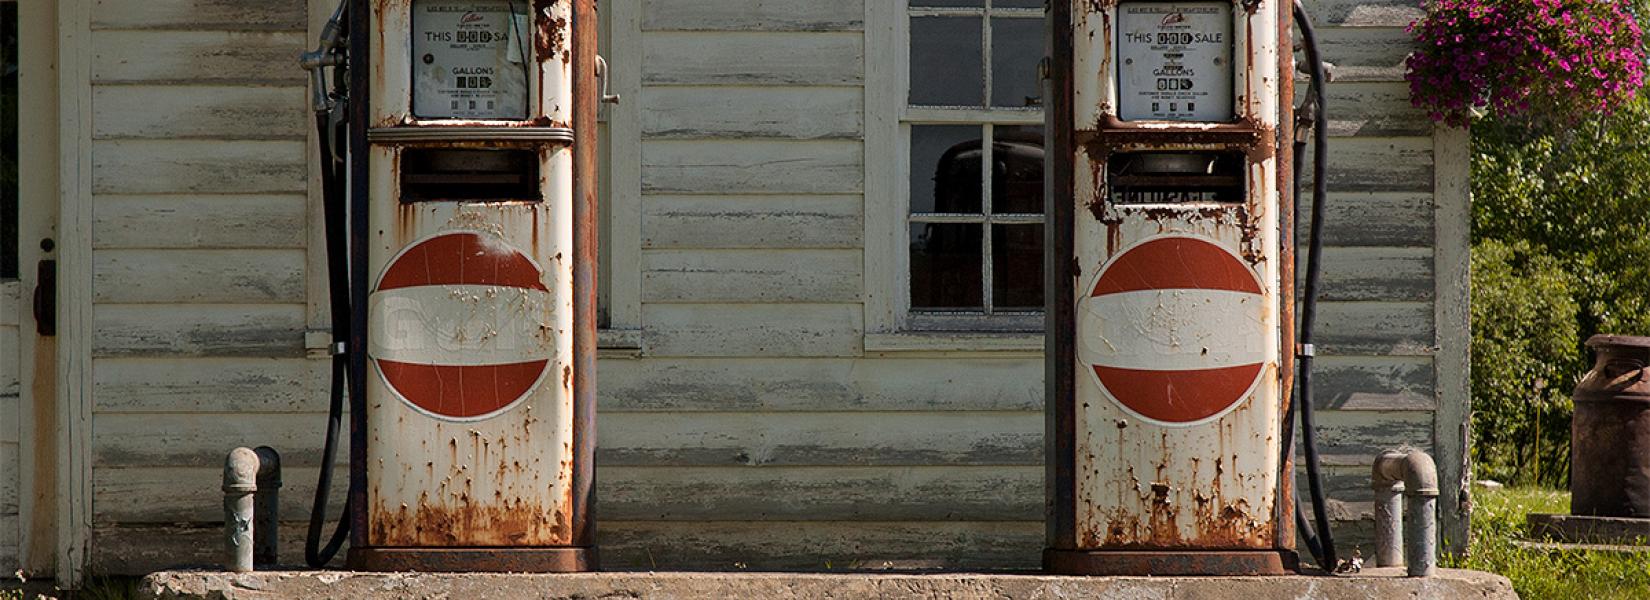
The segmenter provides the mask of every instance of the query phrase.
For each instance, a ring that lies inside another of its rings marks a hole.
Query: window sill
[[[926,353],[976,353],[1018,355],[1041,355],[1044,351],[1044,334],[1040,332],[1011,332],[908,331],[895,333],[869,333],[864,336],[864,351],[869,354]]]

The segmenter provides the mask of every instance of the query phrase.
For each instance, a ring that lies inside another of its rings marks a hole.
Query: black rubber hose
[[[331,141],[335,133],[328,112],[318,112],[316,117],[320,154],[326,244],[328,257],[329,299],[334,345],[348,337],[350,318],[347,254],[345,234],[345,194],[341,163]],[[346,499],[337,527],[323,549],[320,544],[333,474],[335,457],[342,420],[348,369],[348,355],[336,351],[332,357],[331,392],[323,453],[305,547],[305,561],[311,568],[322,568],[334,558],[348,536],[350,525],[350,507]]]
[[[1321,283],[1322,232],[1327,184],[1328,130],[1326,90],[1327,75],[1310,15],[1300,0],[1294,0],[1295,21],[1301,32],[1307,60],[1311,70],[1311,92],[1314,105],[1314,125],[1313,195],[1309,233],[1308,259],[1300,331],[1302,350],[1299,354],[1299,405],[1309,488],[1321,547],[1320,567],[1333,573],[1338,564],[1323,491],[1315,431],[1312,384],[1314,349],[1313,343],[1318,291]]]
[[[1303,511],[1304,505],[1299,494],[1295,494],[1293,498],[1294,504],[1294,519],[1310,554],[1319,564],[1323,564],[1325,559],[1320,539],[1314,527]],[[1281,461],[1284,465],[1288,465],[1295,452],[1294,437],[1295,423],[1299,402],[1299,397],[1289,405],[1282,421],[1285,425],[1282,430]],[[1307,143],[1298,137],[1293,143],[1294,166],[1291,198],[1298,199],[1300,190],[1303,170],[1298,167],[1304,162]],[[1308,98],[1297,110],[1297,114],[1310,109],[1311,102]],[[1293,470],[1283,472],[1284,477],[1295,478]]]

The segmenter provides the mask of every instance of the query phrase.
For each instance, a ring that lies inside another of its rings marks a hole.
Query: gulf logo
[[[1258,386],[1266,361],[1263,336],[1270,335],[1263,286],[1254,272],[1235,253],[1211,239],[1181,234],[1149,238],[1118,252],[1100,268],[1077,307],[1077,356],[1104,394],[1124,411],[1146,422],[1166,426],[1190,426],[1211,422],[1237,408]]]
[[[449,420],[480,420],[502,413],[526,399],[544,380],[557,343],[549,288],[543,283],[544,271],[528,256],[492,234],[465,231],[436,234],[409,245],[388,262],[371,297],[369,311],[369,355],[387,387],[407,404],[428,415]]]

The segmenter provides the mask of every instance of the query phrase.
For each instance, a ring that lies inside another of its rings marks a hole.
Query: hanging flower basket
[[[1574,121],[1591,114],[1608,113],[1634,98],[1645,82],[1645,52],[1641,28],[1628,7],[1632,0],[1431,0],[1425,16],[1409,26],[1418,47],[1405,61],[1413,105],[1426,111],[1430,119],[1453,126],[1466,126],[1475,115],[1524,116],[1561,122]]]

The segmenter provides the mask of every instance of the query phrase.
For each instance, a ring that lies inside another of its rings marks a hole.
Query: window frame
[[[903,349],[911,334],[993,334],[1029,338],[1013,349],[1031,349],[1030,337],[1041,338],[1045,317],[1044,310],[992,312],[990,294],[991,246],[982,247],[982,277],[986,292],[985,311],[952,312],[918,311],[911,308],[909,231],[912,224],[924,222],[980,222],[987,231],[992,224],[1046,223],[1046,213],[1030,220],[1019,214],[994,219],[988,199],[991,192],[990,169],[982,169],[982,212],[975,216],[911,215],[911,135],[913,126],[934,125],[978,126],[989,137],[997,126],[1045,126],[1044,108],[990,108],[992,70],[990,46],[992,16],[998,8],[911,8],[907,0],[867,2],[865,63],[866,257],[866,331],[873,336],[897,333]],[[908,102],[910,85],[911,17],[980,15],[981,21],[983,107],[912,106]],[[1048,18],[1043,9],[1005,9],[1014,18]],[[984,160],[991,160],[991,143],[983,144]],[[868,336],[867,349],[877,345]],[[983,344],[997,350],[1002,345]]]

